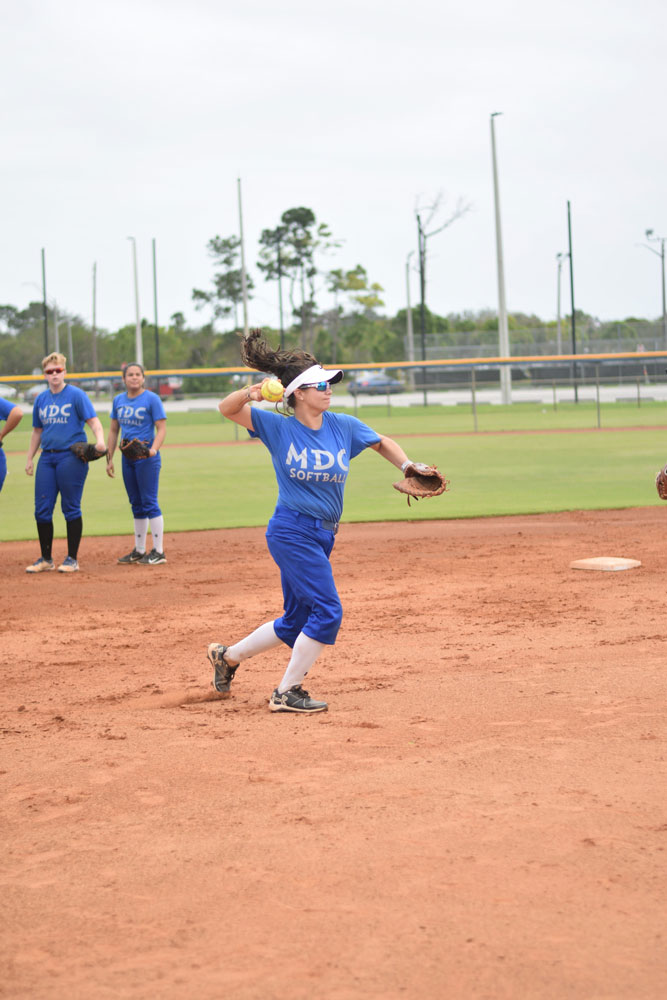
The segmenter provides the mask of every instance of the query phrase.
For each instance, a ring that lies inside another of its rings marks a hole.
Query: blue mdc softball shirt
[[[321,429],[313,430],[303,425],[294,416],[284,417],[272,411],[252,408],[252,417],[254,430],[271,454],[279,489],[278,504],[316,518],[339,521],[342,513],[344,490],[349,468],[349,461],[368,447],[379,442],[382,438],[363,422],[349,415],[324,412]]]
[[[123,438],[136,438],[152,445],[154,437],[154,427],[156,420],[166,419],[166,414],[162,403],[158,395],[149,390],[145,390],[137,396],[131,399],[125,392],[118,395],[114,398],[110,417],[117,420],[122,430]]]
[[[40,445],[43,450],[67,450],[74,442],[87,440],[83,426],[85,422],[96,415],[94,407],[86,394],[77,387],[67,384],[59,393],[54,394],[48,389],[39,394],[34,402],[32,425],[43,430]]]

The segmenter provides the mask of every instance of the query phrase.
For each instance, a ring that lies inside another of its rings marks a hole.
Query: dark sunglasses
[[[300,388],[303,389],[315,388],[317,391],[322,392],[326,391],[330,383],[326,381],[322,381],[317,383],[307,384],[302,385]]]
[[[58,368],[46,369],[44,372],[45,375],[60,374],[66,369],[59,367]]]

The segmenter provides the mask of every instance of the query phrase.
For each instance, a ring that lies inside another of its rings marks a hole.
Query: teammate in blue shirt
[[[312,355],[302,351],[272,350],[263,338],[261,330],[252,330],[243,343],[240,356],[248,367],[277,376],[285,387],[284,400],[292,416],[250,406],[251,401],[261,401],[261,382],[230,393],[218,406],[222,415],[255,433],[270,451],[278,485],[277,505],[266,532],[268,548],[280,570],[284,601],[284,613],[230,646],[211,642],[207,655],[214,669],[213,688],[226,697],[238,666],[245,659],[284,643],[292,650],[285,672],[269,701],[271,711],[312,713],[327,710],[327,703],[311,699],[301,684],[323,649],[335,643],[343,615],[329,560],[343,507],[343,494],[351,460],[368,446],[403,471],[412,464],[400,446],[353,417],[329,412],[333,384],[342,379],[342,370],[324,370]]]
[[[40,446],[42,451],[35,475],[35,517],[42,556],[25,570],[32,574],[56,569],[52,557],[53,527],[53,513],[58,494],[61,498],[61,508],[66,522],[68,555],[58,569],[62,573],[72,573],[79,570],[78,554],[83,528],[81,509],[82,494],[88,471],[88,463],[83,462],[69,449],[73,443],[87,440],[85,429],[87,423],[95,437],[96,448],[102,454],[105,450],[103,428],[90,400],[84,391],[77,387],[66,384],[66,357],[54,352],[43,359],[42,365],[48,388],[36,397],[33,409],[33,428],[27,455],[25,471],[28,475],[33,476],[33,459]]]
[[[166,436],[166,415],[159,395],[145,389],[145,375],[143,367],[136,362],[124,367],[123,375],[126,391],[116,396],[113,401],[108,442],[107,473],[112,479],[115,475],[113,459],[120,429],[123,440],[139,439],[150,447],[150,457],[133,461],[122,455],[122,476],[134,517],[134,549],[117,560],[121,564],[159,565],[167,561],[164,552],[164,520],[158,500],[158,492],[161,463],[160,449]],[[152,550],[146,552],[146,542],[149,524],[152,538]]]
[[[17,405],[11,403],[5,399],[0,397],[0,421],[4,421],[4,427],[0,427],[0,490],[1,492],[7,472],[6,458],[3,451],[3,440],[18,424],[22,418],[23,414],[21,408]]]

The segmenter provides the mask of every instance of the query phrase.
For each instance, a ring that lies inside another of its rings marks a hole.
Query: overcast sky
[[[306,0],[243,0],[115,0],[114,4],[84,0],[7,0],[0,7],[3,160],[0,302],[22,307],[41,296],[41,247],[46,249],[47,294],[60,308],[92,320],[92,262],[97,262],[97,326],[112,330],[135,319],[130,235],[137,239],[141,314],[153,321],[152,238],[157,240],[159,322],[180,310],[196,325],[209,317],[192,307],[192,287],[207,288],[213,271],[205,247],[211,236],[238,234],[237,177],[242,180],[246,259],[257,286],[250,308],[250,325],[278,324],[277,285],[264,283],[255,266],[260,231],[278,224],[283,210],[309,206],[342,243],[329,267],[363,266],[384,288],[387,314],[406,306],[406,255],[417,247],[415,211],[443,195],[442,222],[461,198],[472,207],[466,215],[429,242],[427,303],[438,314],[497,307],[496,255],[489,118],[497,110],[496,129],[508,309],[556,317],[557,253],[567,251],[567,200],[572,205],[576,306],[603,319],[661,315],[660,259],[642,246],[646,228],[667,237],[664,49],[667,29],[665,0],[503,0],[411,0],[338,0],[330,5]],[[563,312],[569,311],[569,276],[563,271]],[[412,302],[418,299],[418,279],[412,275]]]

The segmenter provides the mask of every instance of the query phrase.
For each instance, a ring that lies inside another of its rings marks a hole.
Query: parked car
[[[178,376],[161,376],[158,380],[158,376],[146,376],[145,388],[158,394],[161,399],[174,398],[183,398],[183,379]],[[115,379],[112,386],[112,394],[116,395],[125,391],[125,385],[122,379]]]
[[[80,381],[76,380],[72,383],[82,389],[87,393],[98,391],[104,393],[112,393],[112,384],[111,380],[105,379],[89,379]]]
[[[347,391],[353,395],[361,394],[380,395],[399,393],[405,391],[405,387],[403,383],[381,371],[360,372],[355,379],[347,383]]]
[[[147,379],[147,386],[159,395],[161,399],[172,398],[182,398],[183,394],[183,378],[176,376],[168,376],[159,378],[155,377]]]
[[[23,398],[26,403],[34,403],[37,396],[47,388],[46,384],[44,381],[42,384],[29,386],[23,393]]]

